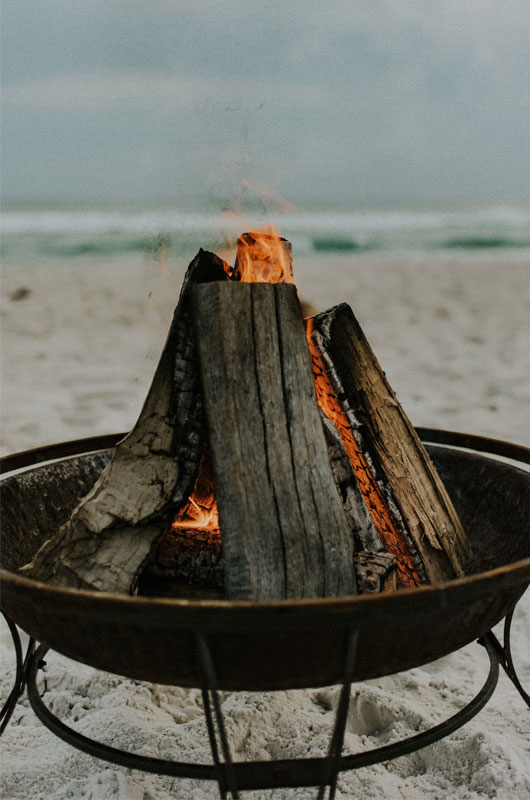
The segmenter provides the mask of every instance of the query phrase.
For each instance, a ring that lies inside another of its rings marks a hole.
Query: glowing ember
[[[174,531],[198,529],[220,534],[219,530],[218,509],[214,491],[211,463],[209,451],[205,450],[202,458],[192,494],[185,503],[172,523],[171,528]]]
[[[306,334],[310,352],[317,400],[321,409],[335,426],[343,442],[347,454],[351,462],[360,489],[374,524],[388,552],[396,556],[399,581],[402,586],[417,586],[421,585],[412,554],[398,528],[397,524],[386,500],[369,467],[365,457],[356,440],[350,423],[338,400],[332,385],[320,351],[312,336],[313,320],[309,317],[306,321]]]

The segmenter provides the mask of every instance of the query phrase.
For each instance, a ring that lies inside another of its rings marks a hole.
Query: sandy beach
[[[386,254],[319,254],[295,259],[295,274],[302,297],[320,310],[344,301],[352,306],[413,424],[468,432],[530,445],[530,258],[527,250],[497,252]],[[178,295],[186,263],[170,261],[166,265],[137,253],[104,263],[96,258],[30,263],[5,263],[2,268],[2,454],[54,442],[129,429],[136,419],[156,365]],[[447,739],[408,757],[339,777],[337,798],[383,798],[479,800],[522,800],[530,796],[530,714],[503,673],[493,699],[473,721]],[[192,761],[210,761],[199,692],[144,684],[100,673],[53,654],[47,660],[47,701],[53,711],[85,734],[137,752]],[[3,739],[2,783],[5,800],[161,800],[217,797],[215,786],[143,774],[104,764],[61,743],[38,722],[25,698],[18,706]],[[481,647],[473,644],[437,663],[353,687],[344,750],[351,752],[376,747],[412,734],[454,713],[480,686],[487,673],[487,659]],[[223,703],[234,753],[239,759],[286,758],[326,752],[339,689],[331,688],[299,692],[224,694]],[[513,649],[523,684],[530,685],[530,596],[527,592],[514,619]],[[14,668],[9,633],[2,627],[2,698],[11,688]],[[283,790],[249,794],[257,800],[273,797],[285,800],[314,797],[315,790]]]
[[[322,254],[295,260],[295,276],[302,296],[320,310],[341,302],[351,304],[403,406],[415,424],[459,430],[530,444],[530,327],[529,256],[524,252],[505,255],[418,253],[410,256]],[[135,421],[151,379],[179,293],[186,261],[170,262],[164,269],[158,261],[136,254],[102,263],[95,259],[27,264],[4,264],[2,288],[2,453],[82,436],[128,429]]]

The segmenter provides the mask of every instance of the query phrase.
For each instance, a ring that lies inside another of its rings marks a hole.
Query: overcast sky
[[[244,179],[266,186],[293,201],[334,201],[348,205],[458,201],[503,202],[530,198],[530,0],[286,0],[268,3],[238,0],[180,2],[170,0],[3,0],[3,195],[5,202],[171,198],[176,202],[197,196],[229,201]]]

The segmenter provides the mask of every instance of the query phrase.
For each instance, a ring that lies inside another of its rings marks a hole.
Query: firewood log
[[[152,586],[156,577],[163,578],[167,581],[172,580],[181,585],[208,587],[224,595],[224,564],[220,531],[213,531],[201,529],[175,529],[171,527],[156,539],[139,579],[139,593],[145,593],[146,579],[150,579],[148,585]]]
[[[397,573],[397,562],[395,556],[388,553],[378,552],[377,553],[364,551],[355,554],[355,566],[359,593],[364,594],[373,594],[390,591],[394,591],[398,588]]]
[[[344,506],[347,518],[352,528],[356,550],[361,551],[384,552],[385,548],[364,501],[350,460],[347,454],[340,436],[335,426],[321,410],[321,419],[325,435],[332,473]]]
[[[165,526],[172,511],[182,503],[193,486],[204,443],[204,428],[192,327],[189,316],[189,288],[197,282],[225,280],[225,266],[216,256],[201,250],[189,267],[165,345],[148,394],[136,425],[118,445],[114,456],[90,492],[75,509],[70,519],[53,538],[45,542],[30,564],[22,568],[22,574],[47,583],[104,591],[129,592],[138,570],[148,553],[153,540]]]
[[[404,532],[411,540],[424,568],[428,581],[433,583],[464,575],[469,564],[471,555],[467,537],[449,496],[434,466],[410,421],[399,403],[349,306],[343,304],[314,317],[312,337],[322,354],[330,380],[377,481],[382,487],[396,520],[403,525]]]
[[[314,387],[301,313],[295,287],[287,284],[237,283],[214,283],[193,288],[192,297],[205,412],[223,543],[226,588],[228,599],[260,600],[347,594],[356,592],[353,562],[353,537],[330,468]]]

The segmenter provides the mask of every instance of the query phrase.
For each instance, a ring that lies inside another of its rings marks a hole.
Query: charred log
[[[118,445],[114,456],[90,492],[75,509],[70,519],[55,536],[44,544],[30,564],[23,568],[23,574],[44,582],[105,591],[128,592],[139,569],[163,523],[158,517],[166,519],[183,500],[193,486],[204,443],[204,429],[193,335],[189,314],[189,288],[197,282],[218,281],[225,279],[224,264],[215,256],[201,250],[189,267],[167,339],[148,394],[136,425]]]
[[[138,593],[142,595],[212,599],[225,599],[224,580],[224,563],[222,551],[222,542],[219,532],[190,530],[177,532],[170,530],[159,539],[140,578],[138,585]],[[353,561],[358,594],[369,594],[397,590],[397,573],[395,557],[385,552],[359,552],[354,554]]]
[[[402,546],[414,556],[418,555],[429,582],[433,583],[464,575],[470,556],[470,550],[465,532],[440,478],[416,432],[397,399],[349,306],[342,304],[314,318],[313,340],[319,348],[336,395],[350,422],[352,432],[387,500],[398,529],[403,533]]]
[[[177,586],[200,587],[219,596],[224,596],[224,565],[222,553],[222,544],[220,532],[201,529],[175,529],[171,527],[155,541],[138,583],[138,594],[152,594],[154,586],[156,594],[164,594],[163,580],[166,587]],[[161,579],[161,585],[157,587],[156,579]]]
[[[347,518],[351,526],[357,551],[384,552],[385,548],[364,501],[352,464],[347,454],[342,440],[335,426],[321,410],[321,418],[326,440],[331,469],[337,487],[343,503]]]

